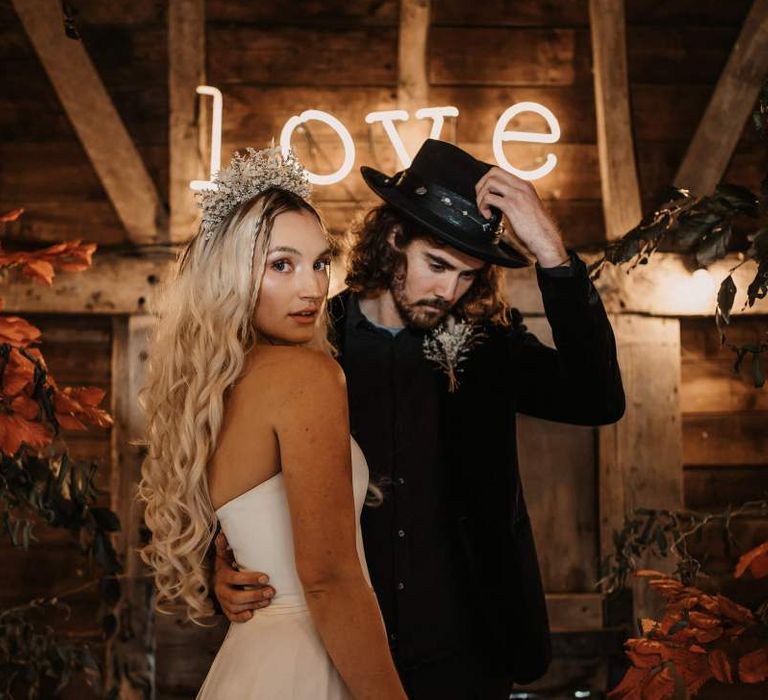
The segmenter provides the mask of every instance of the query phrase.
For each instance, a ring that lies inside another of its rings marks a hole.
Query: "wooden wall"
[[[400,167],[380,125],[365,125],[366,112],[396,107],[398,2],[394,0],[277,0],[268,3],[239,0],[207,0],[207,81],[224,93],[224,157],[245,146],[262,147],[278,136],[285,120],[307,108],[325,109],[340,118],[351,132],[358,152],[354,172],[342,184],[316,189],[315,198],[332,227],[339,231],[375,200],[356,173],[362,163],[392,172]],[[563,130],[560,142],[550,146],[516,144],[505,147],[509,159],[518,167],[535,167],[549,150],[560,159],[556,170],[535,184],[562,227],[567,243],[584,250],[604,241],[587,2],[434,0],[428,57],[431,106],[456,104],[461,116],[447,121],[443,134],[481,158],[492,161],[491,138],[496,120],[508,105],[524,100],[538,101],[555,111]],[[27,217],[8,231],[11,238],[38,241],[83,238],[108,246],[126,245],[126,236],[8,0],[0,0],[0,58],[4,73],[0,104],[0,210],[25,205]],[[627,0],[627,43],[632,115],[643,204],[648,209],[675,173],[738,34],[751,0]],[[689,507],[712,508],[741,501],[766,487],[766,395],[727,375],[728,356],[719,351],[708,318],[682,322],[685,491]],[[168,200],[168,116],[166,3],[154,0],[116,4],[93,0],[73,0],[84,44],[163,197]],[[523,449],[533,456],[548,450],[547,468],[527,474],[529,496],[548,591],[588,594],[598,570],[593,432],[522,419]],[[50,364],[62,382],[109,383],[110,320],[50,317],[41,321]],[[158,697],[190,697],[199,683],[224,628],[192,633],[174,619],[158,620]],[[32,595],[43,594],[72,575],[70,551],[64,543],[52,541],[44,564],[31,565],[4,549]],[[337,137],[315,122],[306,134],[295,133],[294,146],[311,169],[328,172],[342,162]],[[765,155],[747,124],[725,178],[756,189],[766,167]],[[73,448],[85,454],[108,455],[108,437],[73,438]],[[0,605],[25,592],[4,578]],[[513,128],[540,129],[540,120],[523,114]],[[547,336],[544,319],[532,319],[531,327]],[[556,518],[572,524],[564,538]]]
[[[341,184],[316,189],[316,197],[333,227],[339,229],[374,199],[356,173],[362,163],[393,171],[398,165],[381,125],[365,125],[365,113],[396,106],[398,3],[394,0],[253,3],[236,0],[208,0],[207,5],[207,79],[224,93],[224,156],[249,144],[260,148],[278,136],[286,119],[309,107],[331,111],[351,130],[357,149],[355,172]],[[522,100],[536,100],[551,108],[561,121],[562,141],[551,146],[516,144],[506,146],[509,159],[520,167],[534,167],[550,149],[560,160],[555,170],[536,185],[561,223],[568,243],[578,247],[597,245],[603,240],[587,0],[559,3],[434,0],[428,60],[432,105],[454,104],[461,110],[458,119],[448,119],[443,134],[485,160],[492,160],[491,137],[496,120],[507,106]],[[25,205],[29,212],[17,234],[47,240],[84,236],[110,245],[124,241],[124,233],[8,0],[0,0],[0,59],[5,70],[0,98],[0,208]],[[634,125],[643,198],[649,206],[660,188],[671,180],[740,28],[750,2],[627,0],[628,61]],[[84,43],[161,193],[167,200],[168,166],[168,112],[165,2],[139,0],[120,7],[93,0],[73,3]],[[307,138],[297,133],[293,143],[304,160],[327,173],[341,161],[338,139],[326,126],[312,122]],[[747,126],[728,173],[728,179],[756,186],[764,160]],[[522,114],[515,127],[542,129],[539,118]]]

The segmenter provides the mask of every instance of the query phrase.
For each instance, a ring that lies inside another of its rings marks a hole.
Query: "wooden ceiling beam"
[[[627,69],[624,0],[590,0],[589,6],[593,61],[593,70],[597,125],[597,135],[603,208],[607,240],[617,240],[639,223],[642,217],[641,201],[634,150]]]
[[[60,273],[50,288],[14,274],[14,283],[7,286],[3,294],[6,313],[146,314],[151,296],[159,283],[167,277],[179,247],[145,256],[106,250],[95,253],[93,267],[84,273]],[[625,267],[606,266],[596,285],[609,312],[676,317],[713,315],[718,284],[739,261],[735,254],[710,265],[707,275],[700,274],[694,277],[684,257],[673,254],[656,253],[649,265],[639,266],[628,274]],[[532,267],[508,271],[506,291],[511,303],[527,315],[543,315],[541,297]],[[754,263],[747,263],[732,273],[739,291],[734,308],[736,313],[768,314],[768,304],[760,303],[742,311],[743,295],[756,270]],[[582,258],[588,263],[595,259],[594,255],[582,254]],[[334,290],[340,289],[340,284],[334,283]]]
[[[192,191],[189,186],[190,181],[207,179],[204,169],[204,139],[207,135],[204,127],[203,110],[198,109],[196,87],[206,83],[205,70],[205,0],[170,0],[168,5],[169,125],[169,148],[170,170],[169,192],[170,212],[170,238],[173,243],[187,240],[194,234],[199,218]]]
[[[698,195],[710,195],[723,176],[759,93],[760,88],[768,74],[768,0],[754,0],[737,40],[687,151],[675,177],[674,184],[679,187],[688,189]]]
[[[61,3],[56,0],[13,0],[14,7],[47,74],[91,162],[131,241],[138,244],[154,243],[163,239],[167,230],[167,215],[159,194],[137,149],[104,86],[82,42],[68,38],[64,31]]]

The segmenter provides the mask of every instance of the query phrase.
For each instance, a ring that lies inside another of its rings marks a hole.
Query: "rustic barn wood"
[[[594,428],[566,425],[520,415],[517,420],[520,469],[533,529],[539,550],[539,559],[545,591],[552,593],[592,593],[598,577],[597,529],[595,519],[597,486],[595,478],[594,460],[596,448]],[[545,317],[526,318],[527,328],[549,347],[554,346],[551,329]]]
[[[594,70],[594,85],[596,108],[598,145],[603,205],[607,240],[616,240],[639,223],[642,213],[637,172],[635,161],[626,59],[624,0],[590,0],[590,20]]]
[[[679,397],[680,383],[680,325],[677,319],[651,318],[626,314],[612,317],[612,322],[616,335],[619,358],[627,401],[625,417],[616,424],[601,428],[599,432],[599,519],[601,559],[613,552],[613,532],[622,528],[625,514],[637,507],[678,509],[683,505],[681,425]],[[634,586],[635,616],[648,616],[654,610],[646,586]],[[647,564],[659,569],[663,564],[648,559]]]
[[[169,232],[171,241],[183,241],[192,237],[198,218],[198,211],[189,185],[190,181],[207,179],[202,157],[204,140],[209,136],[200,128],[202,111],[196,108],[196,86],[205,84],[205,0],[171,0],[168,5],[169,114],[169,155],[170,167],[169,200],[170,207]]]
[[[91,161],[131,240],[144,243],[156,241],[162,236],[166,223],[166,214],[156,189],[139,154],[82,44],[68,39],[64,33],[59,4],[51,0],[14,0],[14,6]]]
[[[742,28],[726,66],[719,79],[718,83],[674,181],[677,186],[687,188],[698,194],[710,194],[721,179],[768,71],[768,0],[755,0]]]
[[[686,465],[684,469],[685,508],[706,512],[722,511],[729,506],[735,508],[749,501],[768,498],[768,464],[743,467],[735,466],[724,467],[692,466]]]
[[[545,590],[549,592],[591,592],[598,577],[597,529],[595,521],[597,485],[595,481],[594,459],[596,446],[594,429],[560,424],[520,415],[517,420],[520,467],[533,529],[539,552],[539,561]],[[527,325],[544,341],[537,328],[547,322],[542,318],[529,320]]]
[[[26,313],[92,313],[113,315],[146,313],[152,292],[168,272],[171,259],[168,254],[162,253],[151,257],[138,257],[130,254],[106,253],[96,254],[93,266],[85,273],[61,273],[51,288],[21,279],[4,290],[5,310]]]
[[[111,445],[113,470],[111,487],[112,501],[111,507],[117,513],[122,525],[117,541],[116,549],[123,562],[124,574],[119,614],[120,630],[110,648],[127,666],[121,687],[120,698],[154,697],[154,590],[153,583],[139,557],[138,549],[141,545],[142,511],[136,495],[144,452],[139,443],[144,434],[144,417],[137,400],[139,390],[144,384],[149,339],[153,318],[146,316],[113,316],[113,348],[112,361],[113,393],[112,411],[114,422]],[[148,680],[147,694],[143,695],[130,681],[130,675]]]
[[[93,267],[83,274],[61,273],[52,287],[46,287],[13,274],[14,283],[4,290],[5,311],[17,313],[55,313],[146,314],[153,291],[170,271],[177,249],[163,248],[153,252],[150,248],[144,255],[106,250],[95,254]],[[674,254],[656,254],[652,263],[627,273],[625,267],[607,267],[596,284],[606,307],[612,313],[641,314],[656,316],[698,316],[712,314],[717,283],[738,260],[737,256],[729,256],[710,267],[712,278],[704,283],[704,292],[700,280],[692,276],[684,258]],[[543,315],[543,307],[532,267],[509,271],[507,275],[506,293],[512,304],[528,315]],[[756,268],[750,262],[733,274],[739,289],[744,290],[754,274]],[[758,315],[766,311],[758,304],[743,311],[744,315]],[[583,259],[588,263],[596,258],[594,254],[582,254]],[[740,308],[743,299],[737,297],[736,308]]]
[[[207,27],[208,80],[224,91],[226,85],[236,83],[275,85],[331,85],[354,87],[366,85],[394,86],[396,82],[397,29],[387,27],[359,27],[341,28],[278,26],[267,29],[256,25],[213,24]]]
[[[379,0],[373,3],[368,0],[326,0],[319,2],[312,0],[274,0],[268,3],[244,2],[240,0],[207,0],[206,9],[209,23],[236,22],[246,24],[277,24],[289,22],[295,25],[328,26],[335,28],[348,25],[379,26],[397,26],[399,0]]]
[[[435,23],[455,25],[508,26],[589,26],[588,0],[576,0],[560,3],[541,2],[537,0],[517,0],[513,3],[503,0],[487,0],[481,4],[468,3],[464,0],[442,0],[435,6]],[[696,24],[727,24],[741,21],[752,0],[735,0],[725,3],[720,0],[678,0],[668,3],[660,3],[655,0],[631,0],[626,7],[627,21],[655,25]]]
[[[733,369],[735,354],[728,351],[731,356],[715,361],[682,361],[682,379],[685,390],[681,394],[681,406],[684,413],[730,413],[756,411],[768,411],[768,392],[755,388],[751,372],[751,361],[747,359],[740,374],[734,374]],[[764,317],[760,319],[768,328],[768,321]],[[768,454],[765,460],[768,464]]]
[[[686,414],[683,421],[683,451],[685,463],[691,465],[734,466],[768,464],[768,411],[752,411],[741,413],[696,413]]]
[[[419,108],[429,106],[428,53],[428,39],[431,15],[431,0],[400,0],[398,39],[397,108],[407,111],[410,115],[410,119],[398,127],[407,153],[413,156],[429,133],[429,120],[415,120],[415,113]]]

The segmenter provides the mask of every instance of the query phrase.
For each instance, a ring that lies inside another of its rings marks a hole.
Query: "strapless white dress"
[[[270,576],[270,584],[277,590],[273,602],[266,608],[257,610],[248,622],[232,624],[197,696],[198,700],[351,700],[351,695],[328,655],[312,621],[296,570],[291,523],[282,472],[227,503],[217,510],[217,515],[238,563],[243,568],[263,571]],[[357,527],[357,548],[365,578],[370,583],[363,547],[359,520],[366,496],[369,476],[367,463],[358,445],[351,440],[353,485]]]

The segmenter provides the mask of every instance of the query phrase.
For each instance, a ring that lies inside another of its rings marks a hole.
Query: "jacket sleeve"
[[[580,425],[603,425],[618,421],[625,411],[625,400],[613,331],[598,293],[588,276],[585,264],[571,252],[572,267],[543,270],[537,266],[537,276],[547,318],[552,328],[556,350],[545,346],[531,333],[519,330],[511,332],[513,371],[518,412],[550,420]]]

